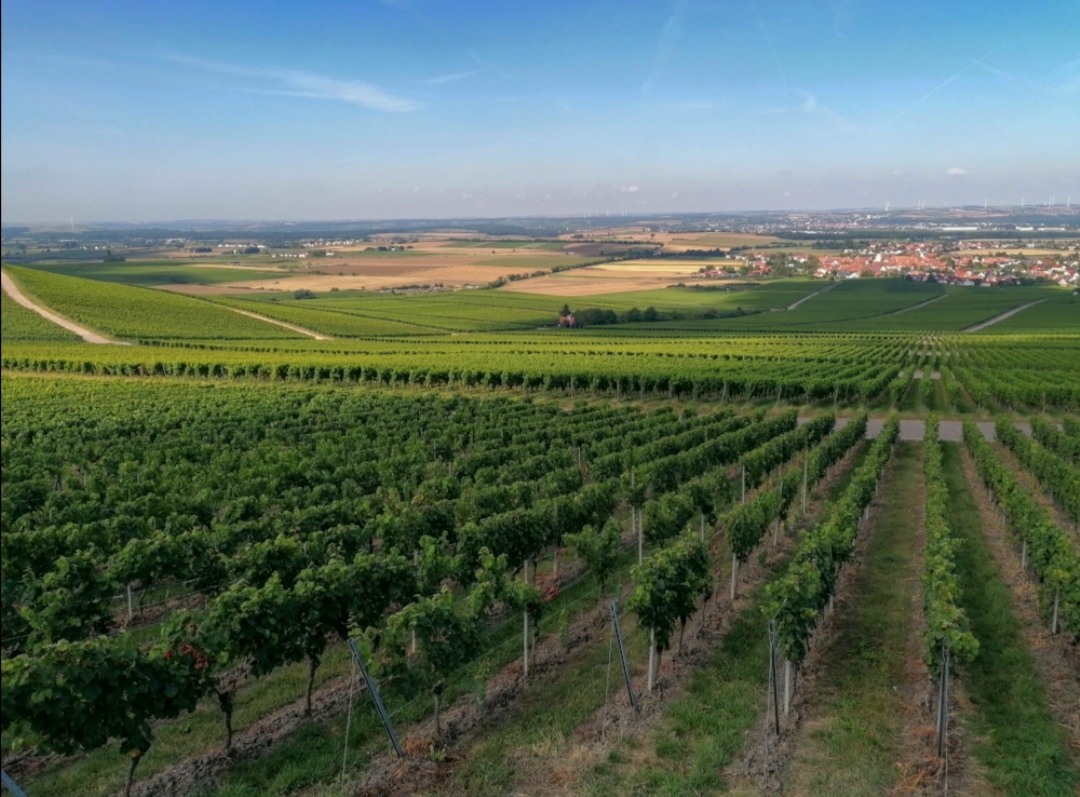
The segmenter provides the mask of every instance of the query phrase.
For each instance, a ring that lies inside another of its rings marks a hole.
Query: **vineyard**
[[[658,320],[557,330],[548,297],[490,290],[409,297],[336,292],[309,299],[183,296],[43,270],[10,269],[23,291],[55,312],[133,346],[85,344],[3,296],[2,741],[4,767],[30,795],[448,794],[541,794],[900,793],[942,793],[1072,795],[1080,783],[1080,673],[1075,652],[1080,635],[1080,325],[1071,298],[1048,289],[981,290],[850,280],[785,311],[817,286],[800,279],[714,297],[684,289],[594,298],[595,309],[658,308]],[[974,335],[962,330],[1039,298],[1046,317],[1019,314]],[[240,309],[332,337],[319,341],[234,310]]]

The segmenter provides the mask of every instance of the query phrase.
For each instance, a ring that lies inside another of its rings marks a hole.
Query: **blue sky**
[[[308,0],[304,3],[3,0],[0,108],[3,221],[230,219],[341,219],[817,208],[1028,202],[1080,200],[1080,1],[770,0],[645,2],[613,1]]]

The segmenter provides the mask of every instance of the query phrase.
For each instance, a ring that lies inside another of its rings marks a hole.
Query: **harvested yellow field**
[[[663,260],[637,260],[598,264],[578,271],[600,271],[618,273],[624,273],[628,275],[653,275],[661,277],[668,276],[675,278],[699,273],[702,267],[708,265],[729,265],[734,261],[672,260]]]
[[[343,273],[324,273],[308,272],[285,276],[280,280],[266,280],[235,282],[219,287],[234,289],[270,291],[293,291],[297,290],[328,291],[333,288],[378,290],[409,285],[429,285],[440,284],[448,286],[484,285],[498,278],[520,272],[516,268],[458,264],[436,265],[423,268],[408,266],[397,267],[386,265],[373,266],[367,269],[353,268]],[[511,283],[515,285],[524,285],[526,281]]]
[[[574,277],[565,274],[535,278],[510,284],[503,289],[520,293],[565,297],[585,296],[651,290],[666,287],[671,281],[654,278],[625,278],[603,277],[572,272]]]

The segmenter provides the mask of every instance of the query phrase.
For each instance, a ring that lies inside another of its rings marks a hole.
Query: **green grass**
[[[74,262],[53,264],[45,263],[34,264],[31,268],[54,274],[132,285],[151,286],[174,284],[211,285],[228,282],[269,279],[281,279],[283,275],[280,271],[232,268],[202,263],[171,259],[159,261],[130,261],[114,263],[88,262]]]
[[[541,714],[553,707],[557,716],[548,721],[522,709],[520,701],[493,726],[496,748],[477,756],[476,767],[466,776],[470,785],[469,794],[505,794],[498,790],[472,790],[484,784],[493,784],[514,773],[504,763],[506,746],[500,740],[513,739],[517,722],[526,725],[518,740],[535,739],[536,727],[573,728],[573,723],[595,709],[598,650],[606,666],[607,645],[596,643],[588,645],[575,668],[553,678],[537,678],[529,688],[524,705],[542,704]],[[299,785],[317,786],[319,795],[341,771],[345,718],[341,717],[309,727],[274,747],[274,755],[246,762],[230,770],[217,787],[204,792],[219,797],[261,797],[265,795],[283,795]],[[488,653],[450,678],[443,699],[445,707],[461,696],[476,695],[487,677],[521,656],[521,625],[514,619],[494,629],[487,637]],[[389,744],[370,702],[358,698],[350,730],[349,776],[354,778],[363,773],[371,757],[386,752]],[[590,576],[561,592],[541,621],[541,634],[559,634],[564,610],[568,619],[597,605],[597,584]],[[411,699],[384,687],[384,699],[402,738],[409,738],[410,726],[429,717],[433,707],[430,698],[425,692]],[[612,581],[622,583],[628,576],[631,556],[628,552]],[[646,637],[639,633],[634,655],[642,659]],[[572,685],[562,685],[567,672],[575,672]],[[544,695],[559,696],[556,704],[538,698]]]
[[[81,340],[78,336],[47,320],[38,314],[16,303],[5,291],[0,296],[0,338],[4,341],[29,341],[74,343]]]
[[[145,288],[90,280],[47,273],[43,271],[11,267],[8,271],[24,290],[50,310],[85,325],[94,330],[122,339],[178,339],[197,340],[232,338],[252,338],[257,339],[301,337],[297,333],[247,317],[200,299]]]
[[[1080,298],[1070,293],[1063,293],[987,328],[982,334],[996,333],[1000,334],[1017,333],[1055,333],[1077,328],[1080,324]]]
[[[902,442],[896,446],[892,473],[881,495],[877,514],[849,599],[838,606],[835,624],[837,635],[825,652],[820,667],[814,704],[785,779],[784,794],[809,795],[829,794],[868,795],[888,794],[901,773],[896,767],[901,745],[901,724],[907,708],[904,694],[895,688],[905,681],[907,643],[915,634],[910,599],[919,579],[912,552],[917,507],[921,498],[920,443]]]
[[[723,773],[747,743],[747,734],[766,706],[768,648],[760,606],[764,587],[750,591],[747,603],[710,659],[686,681],[685,692],[668,706],[661,721],[648,734],[643,744],[633,736],[616,744],[606,761],[586,776],[582,793],[595,797],[689,797],[726,792],[729,786]],[[848,470],[832,485],[827,497],[832,500],[842,494],[868,449],[864,445]],[[830,506],[827,502],[815,520],[820,522],[829,516]],[[768,579],[772,580],[783,569],[780,562]]]
[[[1022,633],[1021,624],[1012,609],[1012,597],[993,559],[981,526],[980,512],[963,471],[959,443],[944,443],[945,475],[950,494],[947,519],[962,543],[955,556],[961,579],[961,604],[970,619],[971,629],[981,644],[976,659],[960,674],[976,711],[971,723],[976,735],[973,752],[985,767],[989,783],[1016,797],[1064,797],[1076,795],[1080,780],[1075,756],[1070,761],[1065,730],[1056,722],[1048,707],[1048,697]]]
[[[700,318],[708,309],[726,313],[741,308],[746,311],[785,306],[821,286],[805,279],[769,282],[745,291],[696,291],[683,288],[583,297],[576,299],[517,293],[509,290],[452,292],[403,296],[371,292],[322,292],[315,299],[295,300],[279,296],[248,296],[224,301],[335,335],[409,334],[410,331],[394,325],[420,326],[411,333],[428,333],[533,330],[556,323],[562,304],[568,304],[578,312],[585,308],[609,309],[621,314],[633,308],[644,309],[654,305],[663,314],[697,317],[693,323],[704,330],[709,325]],[[369,332],[356,321],[326,316],[309,323],[299,320],[299,309],[311,315],[313,310],[360,316],[388,324],[386,331]],[[692,322],[663,322],[658,324],[620,325],[618,328],[589,327],[590,334],[622,334],[624,330],[639,328],[655,333]],[[253,306],[272,305],[276,309],[261,311]],[[283,312],[295,314],[284,319]],[[360,332],[350,331],[355,324]]]
[[[211,297],[210,301],[262,315],[334,337],[367,337],[417,335],[430,335],[433,331],[430,327],[359,313],[313,306],[318,300],[255,301],[233,297]]]
[[[507,715],[481,729],[481,739],[469,749],[464,761],[455,768],[451,780],[442,791],[474,797],[495,797],[518,792],[524,785],[518,762],[527,770],[529,761],[566,744],[575,729],[590,719],[604,704],[608,687],[613,700],[626,702],[625,688],[617,661],[609,663],[609,632],[605,631],[586,647],[569,665],[529,688],[526,694],[513,705]],[[634,662],[642,662],[647,656],[647,635],[640,632],[631,617],[624,617],[623,625],[628,657]]]

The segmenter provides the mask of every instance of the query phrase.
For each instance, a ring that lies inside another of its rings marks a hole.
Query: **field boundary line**
[[[838,286],[841,282],[834,282],[824,288],[808,295],[787,306],[785,310],[790,311],[794,310],[801,304],[826,292]]]
[[[888,313],[881,317],[893,316],[922,308],[927,306],[942,299],[947,298],[948,294],[944,294],[935,297],[915,305],[897,310],[891,313]]]
[[[0,271],[0,283],[4,292],[8,294],[16,303],[34,312],[50,322],[72,332],[89,344],[132,345],[127,342],[111,339],[56,314],[27,297],[20,289],[7,271]]]
[[[310,337],[316,340],[334,340],[334,338],[305,328],[248,311],[222,304],[216,306],[224,307],[232,311],[251,318],[285,328]]]
[[[1005,320],[1022,311],[1048,300],[1044,298],[1014,308],[1006,312],[996,316],[988,320],[962,330],[963,332],[967,333],[980,331],[1001,321]]]

